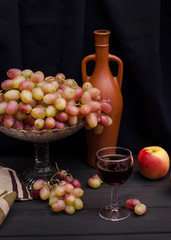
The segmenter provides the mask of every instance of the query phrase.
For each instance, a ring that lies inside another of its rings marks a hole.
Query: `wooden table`
[[[58,214],[52,212],[47,202],[38,199],[24,202],[15,202],[3,224],[0,229],[0,238],[4,240],[30,240],[59,240],[57,239],[75,240],[79,239],[84,240],[86,239],[91,240],[100,240],[104,239],[108,240],[112,239],[123,240],[138,240],[154,240],[152,239],[159,240],[171,239],[171,186],[169,178],[169,172],[167,176],[161,180],[153,181],[148,180],[141,176],[137,168],[136,157],[134,157],[135,164],[133,172],[130,178],[125,184],[120,187],[119,194],[119,204],[124,205],[126,200],[130,198],[137,198],[148,207],[146,214],[142,216],[138,216],[131,212],[131,216],[123,221],[115,222],[108,221],[101,219],[98,215],[98,210],[106,204],[109,203],[110,197],[110,187],[103,184],[99,189],[92,189],[87,186],[87,182],[88,178],[95,174],[95,170],[86,165],[85,160],[85,156],[66,153],[59,157],[58,158],[58,164],[60,168],[68,169],[72,173],[74,177],[79,179],[85,192],[83,197],[84,207],[82,211],[76,211],[74,215],[68,215],[63,212]],[[17,170],[22,167],[27,167],[30,163],[29,158],[20,156],[11,157],[3,156],[0,161]],[[56,160],[55,156],[51,158],[52,162]]]

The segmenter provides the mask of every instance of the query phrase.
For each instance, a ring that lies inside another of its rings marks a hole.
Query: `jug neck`
[[[94,30],[95,44],[96,61],[96,63],[101,63],[105,64],[104,63],[108,64],[109,47],[109,41],[110,31],[106,30],[96,30],[95,32]]]

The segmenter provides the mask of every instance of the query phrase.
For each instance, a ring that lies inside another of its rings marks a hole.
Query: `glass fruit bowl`
[[[56,173],[57,169],[56,168],[51,166],[50,162],[49,153],[49,143],[66,137],[71,135],[77,132],[82,128],[85,126],[85,121],[82,121],[72,126],[68,126],[62,129],[42,130],[39,131],[35,130],[25,131],[27,130],[17,130],[12,128],[8,128],[2,125],[0,125],[0,132],[1,132],[11,137],[19,139],[25,141],[32,142],[34,143],[35,151],[35,162],[33,167],[25,170],[19,173],[20,177],[29,190],[30,190],[32,185],[35,180],[40,178],[46,180],[44,181],[49,181],[53,174]]]

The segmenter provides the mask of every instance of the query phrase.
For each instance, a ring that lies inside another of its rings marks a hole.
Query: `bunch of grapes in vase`
[[[42,71],[33,72],[31,69],[22,70],[14,68],[7,71],[8,79],[3,81],[1,84],[0,101],[0,131],[5,134],[11,137],[26,141],[33,142],[35,147],[35,163],[33,168],[24,170],[20,175],[26,186],[30,189],[34,181],[39,178],[48,181],[57,170],[51,166],[49,156],[49,142],[61,139],[71,135],[75,133],[85,126],[88,129],[98,134],[102,133],[104,128],[112,124],[112,120],[108,114],[111,110],[110,99],[101,99],[101,94],[99,89],[93,87],[90,83],[85,83],[81,88],[74,79],[67,79],[63,73],[59,73],[54,76],[49,76],[45,77]]]
[[[122,220],[126,218],[130,215],[130,210],[127,208],[118,206],[118,187],[126,182],[130,176],[132,172],[134,163],[132,154],[130,150],[125,148],[119,147],[107,147],[99,150],[96,154],[96,168],[98,175],[102,181],[106,184],[111,186],[111,200],[110,204],[100,209],[99,212],[100,217],[106,220],[117,221]]]

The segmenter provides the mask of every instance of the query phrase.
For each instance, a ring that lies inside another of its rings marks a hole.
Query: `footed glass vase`
[[[69,126],[62,129],[43,130],[39,131],[33,130],[28,131],[24,130],[18,130],[11,128],[7,128],[4,126],[0,125],[0,131],[5,134],[11,137],[19,139],[25,141],[33,142],[34,143],[35,153],[35,159],[34,166],[28,169],[23,170],[19,174],[22,180],[29,190],[31,189],[32,185],[35,180],[40,178],[48,182],[51,178],[56,171],[57,173],[57,169],[51,165],[50,161],[49,152],[49,143],[66,137],[71,135],[75,133],[85,126],[85,121],[83,121],[79,123],[72,126]]]

